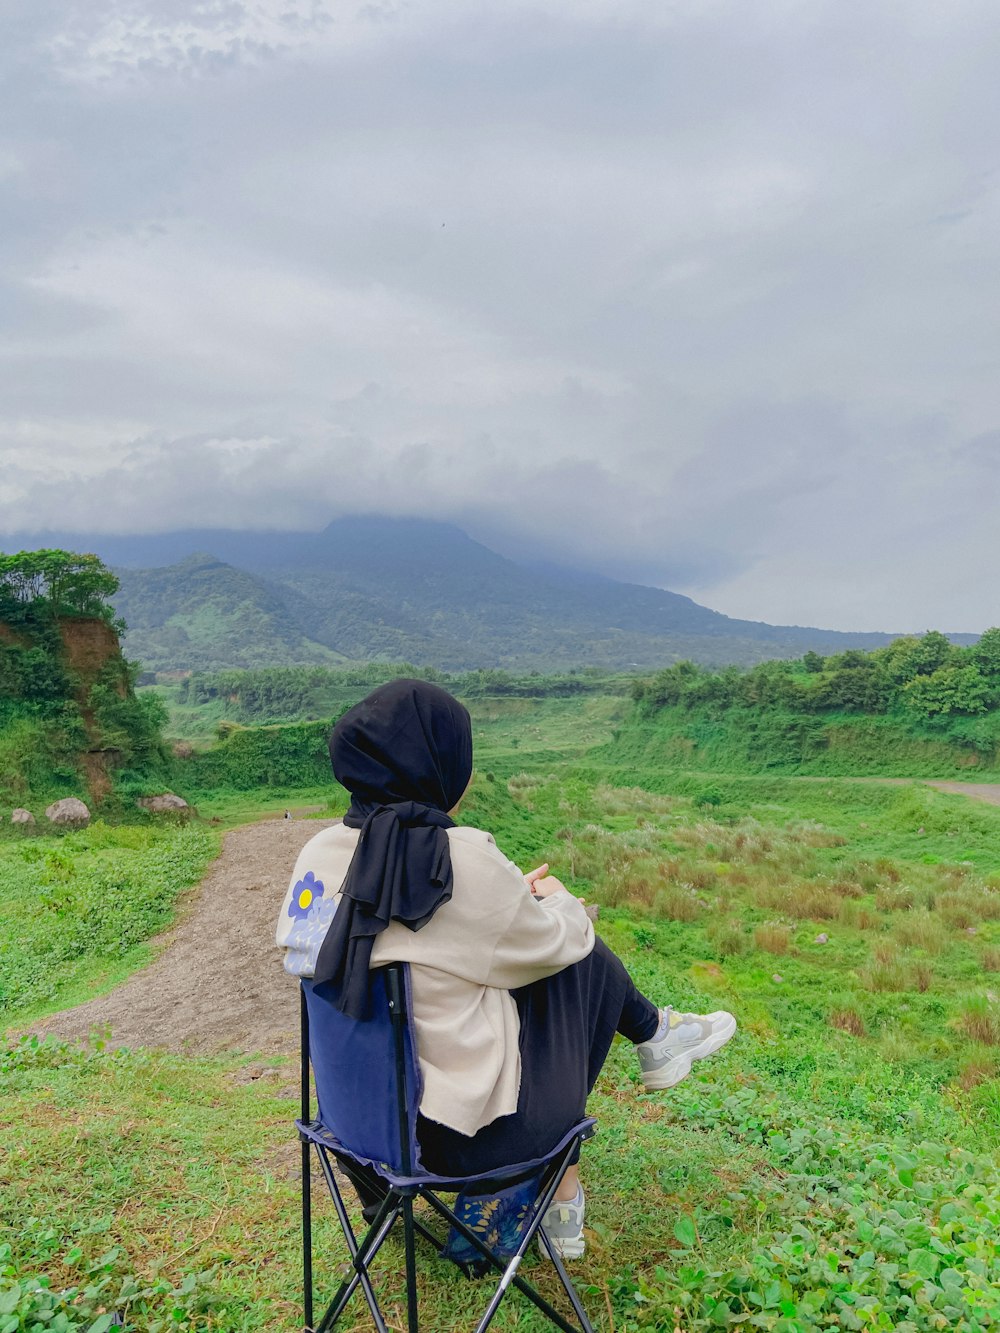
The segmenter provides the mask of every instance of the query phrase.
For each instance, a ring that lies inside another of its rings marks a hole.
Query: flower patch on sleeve
[[[324,885],[322,881],[316,879],[313,871],[307,871],[301,880],[296,883],[293,889],[291,902],[288,909],[288,915],[293,918],[301,920],[306,918],[316,902],[323,898],[324,892]]]

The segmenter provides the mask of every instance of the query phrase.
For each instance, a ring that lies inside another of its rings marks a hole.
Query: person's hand
[[[529,888],[535,897],[545,897],[560,891],[565,891],[565,886],[558,878],[552,875],[546,875],[534,880]]]
[[[535,893],[535,883],[540,879],[545,877],[549,869],[548,863],[543,863],[542,865],[524,874],[523,878],[528,887],[530,892]]]

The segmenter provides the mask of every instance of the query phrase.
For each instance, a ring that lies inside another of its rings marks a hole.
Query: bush
[[[759,949],[779,956],[788,953],[791,941],[791,931],[788,926],[778,923],[768,923],[755,928],[753,935],[754,944]]]
[[[904,948],[920,948],[929,954],[936,955],[940,953],[944,943],[943,934],[940,923],[933,913],[925,909],[919,909],[908,914],[895,925],[893,931],[894,936]]]
[[[235,729],[210,750],[194,754],[180,765],[177,770],[186,785],[198,791],[225,789],[233,791],[250,791],[263,787],[305,787],[333,783],[328,748],[332,722],[312,722],[273,727]]]
[[[7,1333],[25,1330],[29,1333],[103,1333],[116,1328],[132,1333],[163,1333],[207,1327],[206,1318],[221,1299],[214,1289],[214,1271],[192,1273],[176,1284],[161,1277],[147,1282],[130,1273],[124,1263],[124,1251],[116,1245],[94,1261],[82,1265],[80,1250],[70,1251],[61,1259],[64,1266],[81,1272],[81,1280],[74,1286],[53,1290],[49,1276],[20,1271],[13,1263],[11,1246],[0,1245],[0,1329]]]
[[[979,997],[967,1002],[962,1010],[959,1021],[960,1028],[971,1040],[990,1046],[1000,1045],[1000,1011],[985,998]]]
[[[712,943],[715,954],[722,959],[740,955],[746,952],[749,946],[748,936],[739,922],[731,919],[711,924],[708,931],[708,937]]]
[[[899,992],[907,989],[906,977],[894,948],[890,944],[877,947],[871,960],[859,973],[859,982],[867,989],[874,992]]]
[[[831,1014],[829,1019],[831,1026],[847,1032],[856,1037],[863,1037],[868,1034],[863,1020],[856,1010],[851,1008],[835,1009]]]

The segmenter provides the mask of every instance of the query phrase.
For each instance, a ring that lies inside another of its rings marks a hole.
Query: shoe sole
[[[734,1016],[729,1015],[729,1021],[719,1030],[713,1033],[701,1043],[680,1055],[661,1069],[642,1075],[643,1084],[646,1090],[664,1090],[674,1087],[690,1074],[693,1062],[705,1058],[722,1048],[733,1036],[738,1028]]]
[[[549,1237],[550,1243],[562,1259],[575,1259],[580,1257],[585,1253],[586,1243],[582,1233],[580,1237],[558,1239]],[[544,1243],[539,1235],[538,1245],[542,1257],[548,1259],[549,1255]]]

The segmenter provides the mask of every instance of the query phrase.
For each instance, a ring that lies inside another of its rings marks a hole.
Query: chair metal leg
[[[379,1333],[387,1333],[385,1322],[368,1275],[368,1265],[377,1253],[399,1215],[399,1207],[391,1191],[386,1197],[360,1245],[355,1236],[326,1152],[318,1147],[321,1167],[345,1237],[355,1270],[351,1278],[344,1281],[332,1301],[315,1333],[324,1333],[333,1327],[354,1291],[360,1284]]]
[[[303,1247],[303,1304],[305,1333],[311,1333],[313,1322],[313,1296],[310,1149],[308,1140],[300,1133],[301,1147],[302,1221]],[[309,1018],[305,992],[300,984],[300,1106],[301,1124],[306,1125],[310,1119],[310,1079]]]
[[[508,1288],[517,1278],[517,1270],[528,1248],[541,1226],[541,1222],[569,1165],[569,1157],[572,1151],[572,1144],[564,1153],[536,1204],[534,1215],[515,1253],[508,1262],[497,1287],[476,1329],[476,1333],[484,1333],[493,1319]]]
[[[489,1250],[481,1238],[473,1232],[435,1195],[430,1190],[423,1190],[422,1195],[440,1214],[448,1222],[473,1245],[496,1270],[503,1274],[508,1266]],[[513,1285],[564,1333],[581,1333],[571,1324],[529,1283],[516,1272],[511,1280]]]
[[[416,1275],[415,1236],[413,1209],[413,1195],[404,1198],[402,1202],[406,1275],[407,1321],[408,1333],[419,1333],[418,1301]]]
[[[515,1254],[506,1265],[485,1244],[481,1238],[469,1228],[429,1189],[422,1189],[421,1194],[441,1216],[450,1222],[501,1274],[501,1281],[483,1317],[477,1327],[476,1333],[484,1333],[491,1322],[508,1287],[512,1284],[564,1333],[594,1333],[563,1268],[560,1275],[575,1312],[581,1319],[580,1327],[574,1326],[531,1285],[520,1276],[517,1270],[532,1241],[541,1230],[541,1221],[570,1163],[575,1144],[571,1142],[560,1157],[535,1206],[534,1216]]]
[[[367,1265],[377,1254],[400,1214],[398,1206],[388,1210],[388,1214],[383,1220],[374,1235],[370,1232],[363,1241],[360,1250],[361,1260],[355,1258],[355,1270],[350,1278],[344,1281],[316,1329],[316,1333],[328,1333],[336,1324],[358,1286],[362,1285],[363,1292],[378,1333],[390,1333],[368,1280]],[[365,1267],[359,1266],[360,1261]]]
[[[310,1177],[311,1157],[309,1143],[303,1138],[301,1175],[302,1183],[302,1221],[304,1333],[311,1333],[313,1326],[312,1233],[311,1216],[311,1182]]]
[[[582,1333],[595,1333],[584,1309],[570,1277],[565,1268],[562,1258],[543,1229],[539,1228],[539,1234],[547,1254],[553,1265],[569,1300],[579,1321]]]

